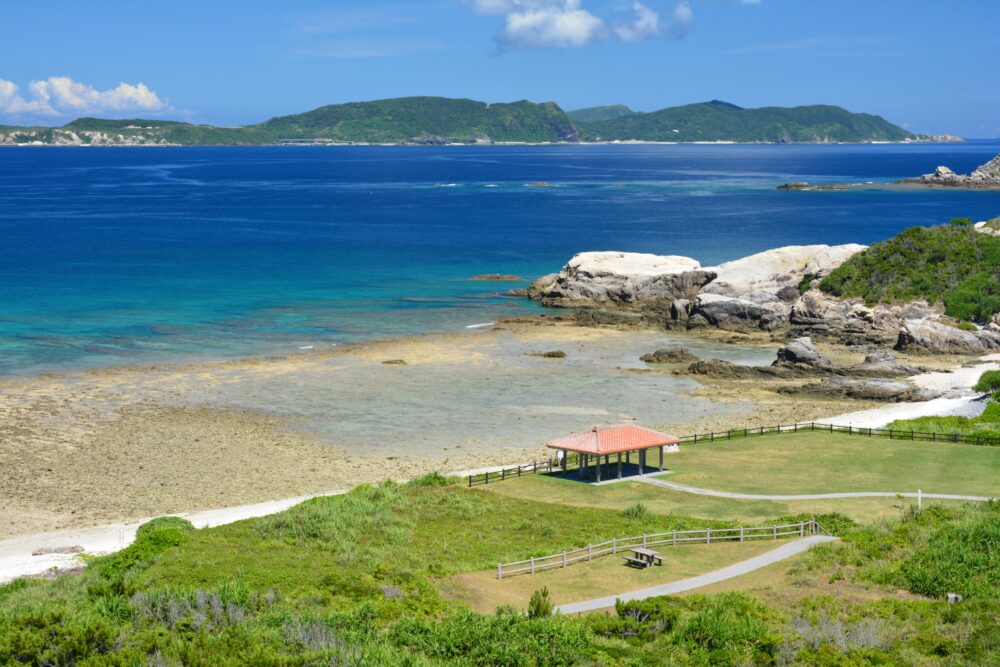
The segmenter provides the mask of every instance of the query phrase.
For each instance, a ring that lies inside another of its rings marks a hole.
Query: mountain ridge
[[[834,105],[746,108],[718,100],[666,108],[651,112],[636,112],[622,104],[565,111],[555,102],[536,103],[526,100],[501,103],[487,103],[465,98],[416,96],[326,105],[301,113],[274,117],[260,123],[233,127],[221,127],[173,120],[78,118],[60,127],[25,127],[0,125],[0,145],[265,145],[288,144],[396,144],[435,145],[452,144],[629,142],[843,143],[929,141],[935,138],[911,133],[876,115],[852,112]]]

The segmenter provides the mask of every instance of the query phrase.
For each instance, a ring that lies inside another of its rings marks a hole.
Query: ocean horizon
[[[129,149],[21,148],[0,152],[0,226],[6,245],[0,264],[0,374],[11,375],[127,364],[222,359],[315,349],[384,337],[464,330],[505,316],[540,313],[538,305],[505,296],[505,290],[526,284],[470,281],[482,273],[516,274],[527,280],[559,269],[574,253],[593,249],[688,255],[710,265],[782,245],[869,243],[887,238],[910,226],[940,224],[959,216],[985,220],[1000,214],[996,192],[943,190],[783,192],[774,187],[789,180],[819,183],[885,181],[927,173],[940,164],[964,173],[1000,153],[1000,140],[948,144],[808,145],[631,145],[447,147],[278,147]]]

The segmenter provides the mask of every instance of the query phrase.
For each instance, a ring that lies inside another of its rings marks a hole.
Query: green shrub
[[[546,618],[552,615],[554,606],[549,594],[547,587],[535,591],[530,598],[528,608],[528,618]]]
[[[961,321],[954,324],[955,328],[959,329],[964,331],[975,332],[979,330],[977,326],[974,323],[966,321]]]
[[[989,393],[996,392],[1000,387],[1000,371],[996,370],[987,371],[982,374],[974,387],[974,390],[985,393]]]
[[[874,244],[866,251],[854,256],[823,279],[820,286],[823,291],[842,297],[862,297],[868,305],[902,300],[925,299],[932,303],[943,302],[947,314],[960,320],[985,321],[1000,310],[1000,238],[978,232],[963,223],[929,228],[913,227],[886,241]]]
[[[454,483],[455,480],[447,477],[436,471],[434,471],[409,481],[408,485],[415,487],[435,487],[448,486]]]
[[[638,522],[647,520],[652,514],[646,505],[642,503],[637,503],[626,508],[623,512],[624,516],[631,521]]]
[[[684,619],[676,633],[676,641],[681,644],[708,652],[716,664],[733,664],[746,660],[754,662],[774,653],[776,642],[768,609],[756,599],[742,593],[732,592],[701,599],[695,612]]]
[[[115,553],[95,559],[90,566],[105,579],[120,583],[128,572],[147,566],[167,550],[185,543],[194,529],[190,521],[177,517],[160,517],[145,523],[138,528],[134,542],[127,547]]]
[[[960,520],[944,525],[933,532],[927,542],[902,562],[901,570],[907,581],[909,590],[919,594],[941,598],[951,591],[968,597],[1000,598],[1000,508],[991,503]]]

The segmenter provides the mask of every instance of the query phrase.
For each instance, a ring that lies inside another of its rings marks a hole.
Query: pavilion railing
[[[756,527],[710,528],[702,530],[675,531],[614,539],[561,553],[508,563],[497,563],[497,579],[522,574],[533,574],[545,569],[567,567],[571,564],[628,551],[634,548],[646,548],[656,546],[672,546],[695,543],[743,542],[757,540],[776,540],[782,538],[810,536],[825,532],[814,518],[797,523]]]
[[[850,436],[877,437],[898,440],[920,441],[983,446],[1000,446],[1000,435],[981,434],[977,435],[947,434],[909,430],[866,428],[811,422],[798,424],[736,429],[683,436],[679,438],[681,444],[698,444],[723,440],[731,440],[776,434],[814,431],[846,434]],[[468,476],[468,486],[493,483],[530,474],[558,472],[562,467],[561,459],[551,458],[544,461],[538,461],[514,467]],[[579,468],[581,457],[576,454],[571,454],[567,457],[566,466],[567,470]]]

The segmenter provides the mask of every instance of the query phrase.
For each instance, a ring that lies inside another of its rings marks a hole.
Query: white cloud
[[[692,9],[689,0],[680,0],[674,10],[673,17],[673,21],[671,25],[671,30],[675,37],[680,38],[684,36],[694,22],[694,18]]]
[[[86,114],[117,114],[142,111],[162,111],[169,108],[168,104],[144,83],[133,84],[121,83],[116,88],[100,91],[89,85],[75,81],[68,77],[51,77],[47,79],[33,81],[28,85],[29,97],[22,96],[17,85],[12,82],[0,79],[0,113],[15,116],[66,116]]]
[[[639,41],[645,38],[658,35],[660,31],[660,19],[659,14],[640,2],[633,2],[634,19],[628,23],[620,24],[615,28],[615,32],[619,38],[625,41]]]
[[[505,17],[505,25],[496,38],[501,48],[558,48],[581,47],[599,40],[614,39],[635,43],[665,33],[676,38],[682,38],[693,22],[693,14],[689,0],[678,0],[670,21],[663,21],[659,13],[640,0],[633,1],[626,16],[601,17],[583,6],[583,0],[464,0],[482,14]]]

